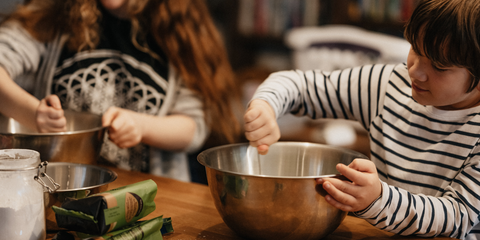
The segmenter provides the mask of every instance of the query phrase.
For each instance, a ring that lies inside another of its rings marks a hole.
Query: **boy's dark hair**
[[[466,68],[472,76],[472,82],[467,92],[471,91],[479,84],[480,76],[480,1],[472,0],[423,0],[419,2],[407,24],[404,32],[405,38],[411,43],[413,50],[417,53],[422,53],[435,64],[439,66],[453,66]]]

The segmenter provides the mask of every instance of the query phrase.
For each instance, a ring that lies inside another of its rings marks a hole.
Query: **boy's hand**
[[[250,104],[244,115],[245,129],[246,133],[245,134],[246,138],[250,141],[250,145],[257,148],[258,152],[263,155],[267,154],[269,146],[274,143],[278,141],[280,137],[280,131],[276,119],[274,111],[270,105],[266,101],[260,100],[253,100]]]
[[[130,110],[120,108],[116,107],[111,107],[102,115],[102,126],[108,127],[109,139],[119,147],[122,148],[127,148],[132,147],[140,143],[142,139],[142,131],[137,123],[135,116],[137,113]]]
[[[351,181],[343,181],[339,179],[331,178],[317,179],[317,183],[322,185],[328,194],[325,198],[328,203],[341,210],[353,212],[363,210],[366,208],[381,195],[382,187],[381,183],[378,177],[377,171],[374,163],[369,160],[363,159],[356,159],[348,166],[339,163],[336,167],[338,171]]]
[[[37,129],[40,133],[55,132],[61,132],[66,131],[66,120],[63,109],[62,109],[60,100],[57,95],[51,95],[41,100],[36,112],[36,121]]]

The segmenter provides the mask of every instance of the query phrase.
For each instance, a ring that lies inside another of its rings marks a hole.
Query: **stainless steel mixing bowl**
[[[60,207],[67,197],[80,199],[88,196],[108,190],[108,184],[116,180],[118,175],[113,171],[106,168],[93,165],[72,163],[56,162],[49,162],[46,168],[46,172],[56,183],[60,184],[60,188],[55,193],[49,193],[47,190],[44,194],[47,230],[51,231],[61,229],[56,225],[55,215],[51,207],[54,205]],[[48,186],[53,188],[53,184],[46,179],[44,181]]]
[[[217,209],[226,224],[239,235],[251,239],[303,239],[319,239],[331,233],[340,225],[347,213],[333,207],[324,200],[325,192],[321,186],[316,186],[315,179],[324,176],[338,174],[335,167],[337,163],[349,164],[354,158],[368,158],[362,154],[348,149],[319,144],[295,142],[278,142],[271,146],[267,155],[257,155],[255,147],[253,154],[247,153],[248,144],[235,144],[216,147],[201,152],[198,156],[198,161],[206,167],[208,184]]]
[[[67,131],[56,133],[39,133],[24,126],[13,119],[0,114],[0,149],[5,149],[16,148],[37,150],[40,154],[41,161],[58,162],[66,162],[92,164],[96,164],[104,138],[106,128],[102,127],[101,116],[84,112],[79,112],[64,110],[67,123]]]

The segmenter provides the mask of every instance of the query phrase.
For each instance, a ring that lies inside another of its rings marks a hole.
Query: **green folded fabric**
[[[112,231],[117,230],[129,225],[146,216],[155,210],[155,204],[154,200],[157,192],[157,185],[152,179],[144,181],[92,195],[88,197],[80,199],[68,199],[59,207],[53,206],[52,208],[55,213],[57,224],[60,228],[92,235],[100,236]]]
[[[81,233],[73,232],[61,231],[56,234],[53,240],[163,240],[163,234],[173,233],[173,228],[171,218],[164,218],[161,216],[145,221],[138,221],[130,225],[128,225],[118,230],[113,231],[106,234],[102,236],[95,236]]]

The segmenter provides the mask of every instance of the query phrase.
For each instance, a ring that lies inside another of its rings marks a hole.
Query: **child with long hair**
[[[108,138],[102,147],[101,158],[122,168],[156,173],[186,180],[183,176],[187,168],[172,167],[185,161],[186,153],[196,151],[202,147],[209,134],[218,137],[219,142],[235,142],[240,128],[232,110],[236,97],[234,78],[220,34],[215,27],[203,0],[30,0],[4,19],[0,31],[0,111],[42,132],[61,131],[65,129],[64,109],[103,114],[103,125],[108,127]]]

